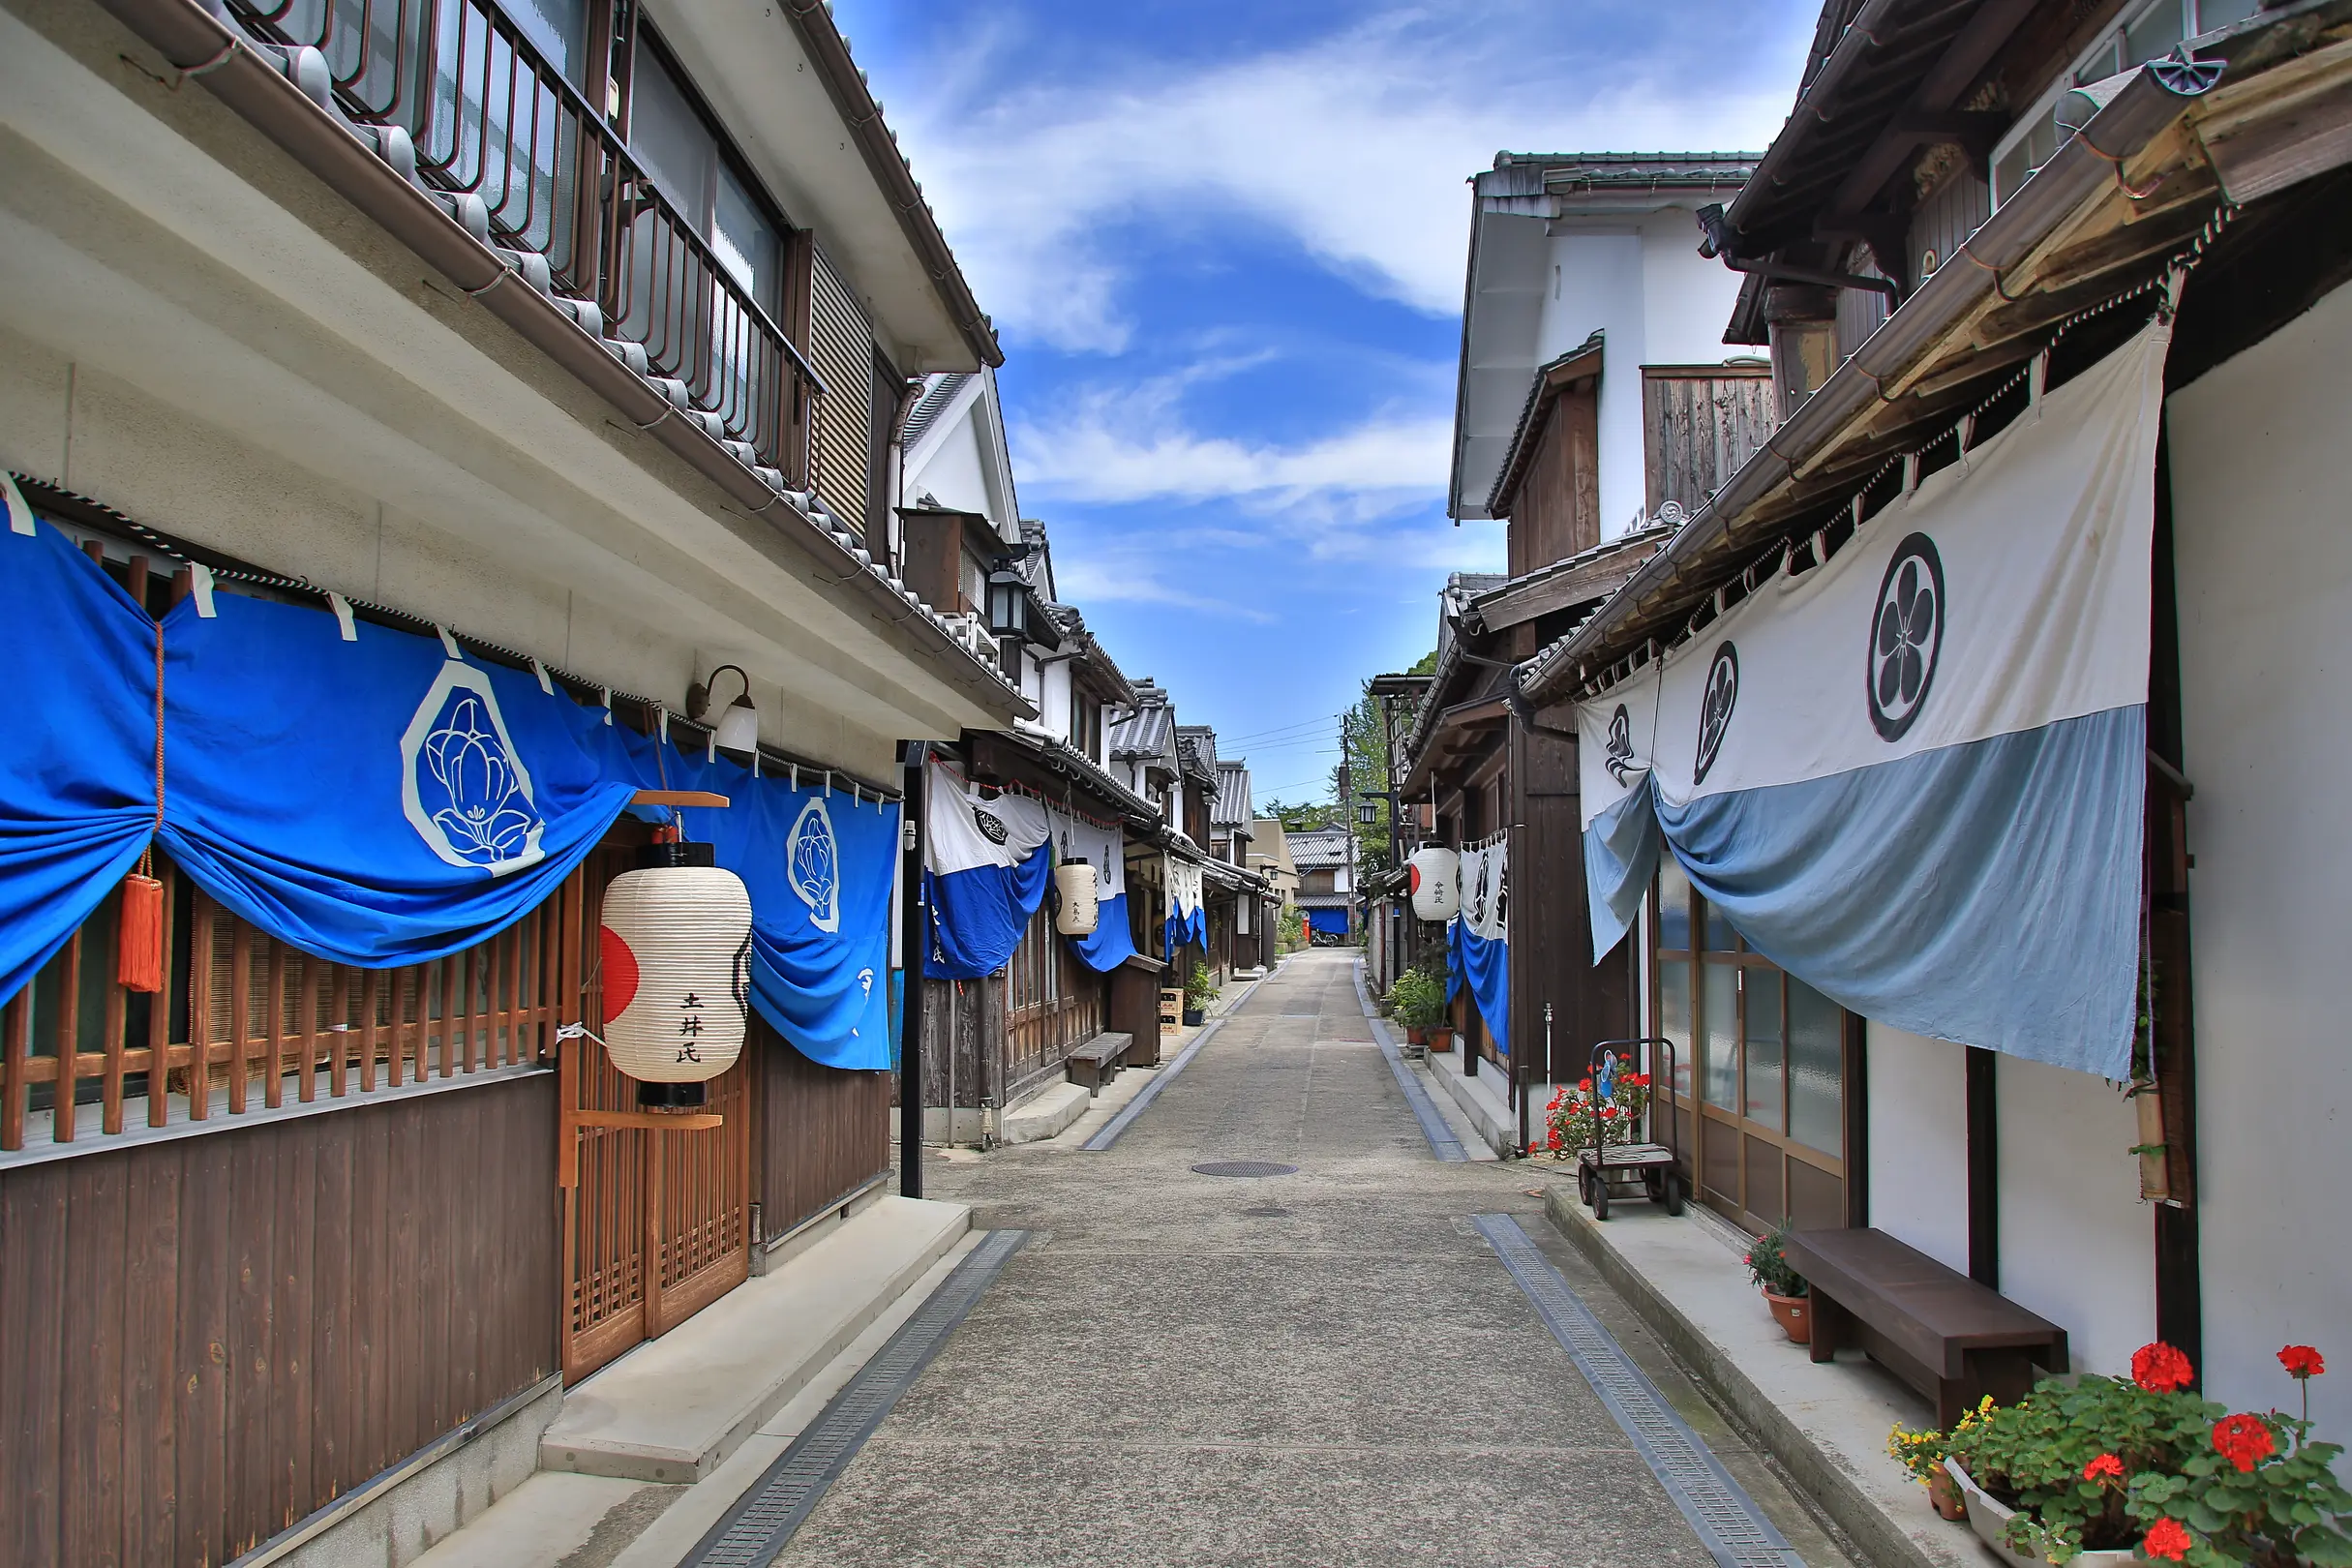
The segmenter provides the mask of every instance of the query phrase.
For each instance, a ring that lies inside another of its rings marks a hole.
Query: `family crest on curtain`
[[[1665,849],[1756,950],[1853,1011],[1913,1032],[2124,1079],[2136,1025],[2155,467],[2168,329],[2156,323],[1866,521],[1829,559],[1793,576],[1786,566],[1680,648],[1579,707],[1585,859],[1596,958],[1615,945],[1634,919]]]
[[[1176,950],[1189,944],[1205,948],[1209,937],[1204,903],[1204,876],[1200,864],[1168,856],[1164,860],[1164,885],[1168,906],[1163,932],[1164,957],[1172,962]]]
[[[927,778],[924,885],[927,939],[923,958],[923,974],[937,979],[978,979],[1006,967],[1045,895],[1052,867],[1052,829],[1045,807],[1035,799],[1008,793],[988,799],[936,761]]]
[[[20,714],[12,745],[0,749],[0,999],[15,994],[156,841],[212,897],[261,931],[328,961],[378,969],[424,962],[484,942],[542,903],[597,843],[640,789],[708,776],[737,806],[693,814],[687,831],[719,843],[719,862],[743,877],[755,904],[754,1001],[795,1046],[832,1066],[888,1066],[888,906],[894,866],[895,812],[830,822],[831,886],[823,915],[794,887],[787,846],[806,847],[802,793],[731,764],[689,761],[558,693],[545,675],[468,658],[446,637],[416,635],[309,607],[226,592],[197,592],[156,618],[12,493],[0,554],[0,658],[18,679]]]

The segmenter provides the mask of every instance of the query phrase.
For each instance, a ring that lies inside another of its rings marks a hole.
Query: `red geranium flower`
[[[2156,1342],[2144,1346],[2133,1354],[2131,1366],[2133,1378],[2143,1388],[2153,1392],[2169,1393],[2186,1386],[2194,1375],[2191,1364],[2183,1353],[2166,1343]]]
[[[2119,1457],[2112,1454],[2103,1454],[2096,1457],[2086,1464],[2082,1473],[2084,1480],[2095,1482],[2103,1479],[2122,1481],[2125,1475],[2125,1468]]]
[[[2194,1543],[2188,1531],[2177,1521],[2168,1518],[2159,1520],[2150,1530],[2143,1544],[2143,1552],[2150,1557],[2178,1561],[2184,1559],[2188,1550]]]
[[[1589,1076],[1581,1080],[1578,1086],[1581,1092],[1589,1093],[1593,1090],[1593,1081]]]
[[[2318,1350],[2308,1345],[2286,1345],[2277,1354],[2277,1358],[2285,1370],[2298,1380],[2307,1380],[2312,1376],[2324,1374],[2326,1370],[2324,1359]]]
[[[2276,1437],[2267,1424],[2254,1415],[2242,1413],[2229,1416],[2214,1427],[2213,1438],[2216,1449],[2242,1472],[2251,1472],[2260,1461],[2277,1453]]]

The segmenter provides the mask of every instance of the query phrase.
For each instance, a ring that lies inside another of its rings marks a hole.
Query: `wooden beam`
[[[1955,101],[1977,77],[2034,8],[2037,0],[1990,0],[1962,27],[1924,77],[1907,106],[1854,166],[1827,206],[1832,214],[1853,214],[1868,208],[1927,137],[1920,133],[1897,129],[1907,124],[1931,125],[1949,113]]]
[[[730,797],[702,791],[642,790],[633,795],[630,804],[641,806],[664,805],[685,807],[725,808],[731,805]]]
[[[1501,598],[1480,606],[1479,616],[1491,632],[1516,626],[1562,609],[1608,595],[1623,585],[1655,550],[1626,551],[1546,578],[1523,588],[1507,590]]]

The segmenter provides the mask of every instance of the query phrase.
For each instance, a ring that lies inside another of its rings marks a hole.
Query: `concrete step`
[[[1507,1157],[1516,1151],[1518,1118],[1505,1102],[1506,1086],[1492,1064],[1481,1063],[1479,1071],[1473,1076],[1463,1075],[1462,1053],[1458,1050],[1446,1052],[1429,1051],[1426,1060],[1431,1076],[1467,1116],[1483,1141],[1498,1155]],[[1528,1119],[1531,1132],[1542,1126],[1542,1118],[1535,1108],[1545,1101],[1532,1101]]]
[[[1087,1089],[1075,1083],[1065,1082],[1051,1086],[1005,1113],[1002,1122],[1004,1142],[1018,1144],[1052,1138],[1084,1115],[1093,1098]]]
[[[707,1476],[966,1234],[972,1222],[969,1206],[891,1196],[849,1220],[775,1272],[748,1282],[669,1333],[648,1342],[572,1389],[540,1446],[544,1469],[668,1484],[693,1483]]]

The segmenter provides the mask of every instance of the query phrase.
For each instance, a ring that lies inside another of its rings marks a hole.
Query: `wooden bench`
[[[1091,1098],[1099,1094],[1101,1086],[1115,1078],[1132,1042],[1131,1034],[1105,1032],[1072,1049],[1066,1062],[1070,1081],[1086,1087]]]
[[[1811,1286],[1811,1360],[1824,1363],[1846,1344],[1860,1347],[1936,1404],[1938,1424],[1947,1431],[1986,1394],[2006,1404],[2030,1392],[2037,1367],[2062,1373],[2069,1368],[2066,1331],[1876,1228],[1797,1231],[1785,1248],[1786,1260]]]

